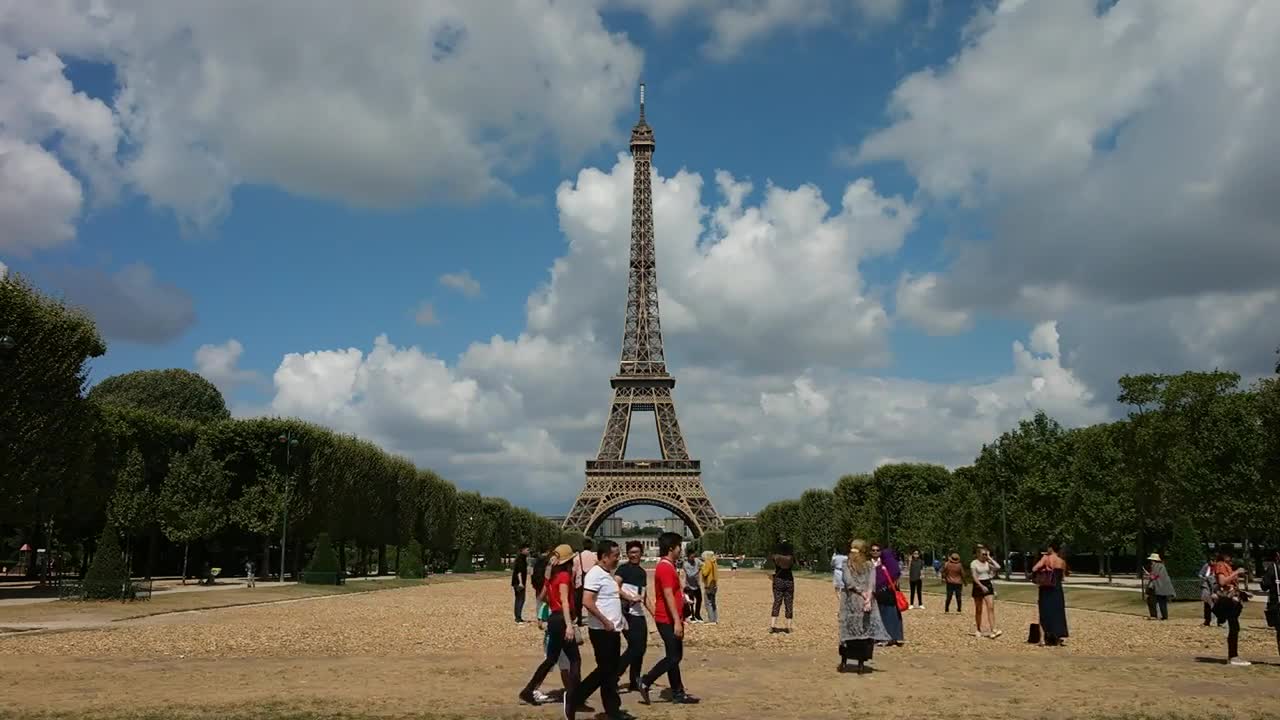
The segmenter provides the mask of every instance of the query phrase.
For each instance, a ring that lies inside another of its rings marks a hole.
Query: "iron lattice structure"
[[[723,525],[702,484],[699,461],[691,459],[678,421],[672,393],[676,382],[666,369],[660,323],[653,222],[651,178],[651,160],[655,147],[654,134],[644,115],[644,85],[640,87],[640,117],[631,134],[630,147],[634,161],[633,198],[628,290],[619,372],[611,378],[613,398],[596,460],[586,461],[586,483],[563,523],[563,528],[590,534],[611,514],[631,505],[656,505],[681,517],[695,536]],[[662,458],[649,460],[624,460],[632,416],[637,411],[653,412]]]

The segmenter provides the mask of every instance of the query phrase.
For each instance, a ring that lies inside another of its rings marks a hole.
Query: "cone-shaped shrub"
[[[92,561],[83,582],[84,596],[89,599],[121,599],[129,580],[123,555],[119,545],[116,531],[113,526],[109,525],[104,529]]]
[[[397,574],[400,579],[419,579],[423,578],[422,546],[415,540],[400,550]]]
[[[453,573],[473,573],[474,569],[472,562],[472,556],[470,547],[459,548],[453,569]]]

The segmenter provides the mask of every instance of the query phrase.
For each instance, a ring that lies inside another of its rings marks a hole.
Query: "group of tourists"
[[[716,578],[713,562],[700,562],[694,553],[681,562],[682,535],[664,532],[658,539],[660,558],[654,573],[652,594],[648,590],[648,576],[642,565],[643,543],[635,541],[628,542],[626,563],[622,563],[619,546],[611,540],[585,541],[581,552],[564,543],[545,555],[540,581],[537,561],[532,576],[540,605],[539,619],[545,622],[544,658],[518,696],[521,701],[535,706],[554,701],[554,696],[539,689],[553,666],[559,666],[563,691],[560,700],[565,718],[571,720],[598,690],[607,718],[617,720],[633,717],[623,710],[619,685],[626,679],[626,690],[639,694],[642,704],[650,704],[652,684],[665,674],[674,704],[698,704],[699,699],[686,691],[680,671],[686,620],[692,615],[691,590],[706,591],[708,613],[714,618]],[[663,646],[663,656],[644,674],[640,673],[649,638],[645,612],[652,617]],[[597,667],[585,677],[580,677],[580,647],[586,640],[579,628],[584,624],[587,630]],[[513,588],[520,580],[513,569]]]

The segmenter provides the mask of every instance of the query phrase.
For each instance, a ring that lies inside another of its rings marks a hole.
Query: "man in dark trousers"
[[[614,573],[620,584],[627,624],[624,632],[628,646],[619,667],[619,683],[626,674],[629,678],[629,688],[633,693],[639,690],[643,659],[646,651],[648,630],[645,612],[654,613],[654,607],[647,590],[647,574],[641,563],[643,556],[643,543],[637,539],[628,542],[626,548],[627,562],[619,566]]]
[[[620,558],[618,547],[614,541],[600,540],[597,547],[597,564],[588,572],[584,582],[584,602],[583,615],[586,619],[597,667],[581,681],[576,693],[576,708],[584,705],[590,696],[599,689],[606,716],[609,720],[630,720],[633,716],[623,711],[617,685],[618,665],[621,655],[621,635],[627,623],[624,617],[620,588],[614,574]]]
[[[664,656],[641,679],[639,690],[644,704],[650,704],[650,690],[653,682],[663,674],[667,674],[672,694],[672,702],[679,704],[693,704],[699,702],[698,698],[687,693],[682,682],[680,667],[683,654],[683,641],[685,626],[683,618],[684,600],[681,577],[676,565],[680,562],[682,538],[678,533],[668,532],[659,536],[659,551],[661,558],[655,571],[654,584],[654,621],[664,646]]]
[[[527,559],[529,548],[528,543],[523,543],[513,564],[511,580],[514,597],[514,614],[516,623],[524,623],[523,614],[528,576],[528,568]]]

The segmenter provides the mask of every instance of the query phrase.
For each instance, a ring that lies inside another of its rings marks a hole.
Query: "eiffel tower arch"
[[[591,534],[605,518],[622,509],[636,505],[653,505],[667,510],[683,520],[695,537],[723,525],[701,482],[700,461],[690,458],[677,417],[673,394],[676,382],[666,369],[660,324],[651,187],[651,158],[655,147],[653,131],[644,118],[644,84],[640,85],[640,115],[631,135],[630,148],[634,158],[633,199],[628,288],[619,371],[611,379],[613,398],[596,459],[586,461],[586,483],[564,521],[563,528]],[[634,412],[652,412],[656,423],[661,458],[634,460],[625,459],[627,441]]]

